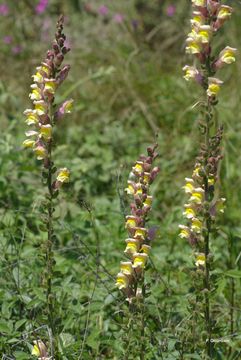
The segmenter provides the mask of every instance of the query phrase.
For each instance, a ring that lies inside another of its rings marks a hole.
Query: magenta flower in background
[[[50,0],[40,0],[38,4],[37,4],[35,8],[35,12],[38,14],[42,14],[46,9],[48,5],[49,1]]]
[[[116,23],[121,24],[124,20],[124,16],[122,14],[118,13],[114,15],[113,19]]]
[[[7,16],[9,13],[9,8],[7,4],[0,4],[0,15]]]
[[[4,36],[3,41],[5,44],[10,44],[12,41],[12,37],[10,36]]]
[[[98,13],[103,16],[109,15],[108,14],[109,10],[107,6],[103,5],[101,5],[98,10]]]
[[[166,10],[166,15],[170,17],[174,16],[174,15],[176,11],[176,6],[174,5],[169,5]]]
[[[15,45],[17,46],[12,47],[12,53],[16,55],[22,52],[22,47],[19,45]]]

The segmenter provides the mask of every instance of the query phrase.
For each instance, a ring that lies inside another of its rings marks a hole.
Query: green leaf
[[[28,320],[24,319],[22,319],[18,321],[15,323],[15,330],[17,330]]]
[[[20,351],[16,351],[14,354],[14,355],[16,359],[17,360],[29,360],[30,358],[30,354],[28,354],[24,352]]]
[[[230,277],[238,279],[241,278],[241,270],[237,270],[233,269],[234,270],[229,270],[225,272],[225,275]]]
[[[0,332],[3,333],[10,334],[12,333],[13,327],[12,322],[8,321],[0,320]]]

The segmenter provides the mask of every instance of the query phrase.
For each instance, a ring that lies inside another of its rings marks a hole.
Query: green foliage
[[[67,117],[56,134],[58,145],[54,150],[57,160],[56,166],[66,165],[71,171],[71,182],[59,196],[60,204],[56,209],[55,232],[57,236],[56,242],[53,290],[56,298],[55,325],[60,335],[58,341],[59,355],[62,360],[93,359],[138,359],[141,340],[145,345],[145,359],[204,359],[205,335],[200,324],[189,318],[188,309],[193,306],[193,282],[189,274],[193,267],[190,246],[178,237],[178,225],[181,221],[184,196],[181,189],[185,178],[192,170],[197,150],[197,100],[199,96],[194,85],[187,86],[182,79],[183,40],[186,32],[186,1],[181,1],[174,18],[162,17],[163,21],[159,30],[156,14],[152,25],[158,34],[148,42],[147,34],[142,27],[135,34],[130,25],[132,19],[139,18],[132,0],[104,1],[110,8],[110,14],[124,13],[125,23],[119,24],[93,16],[84,11],[82,1],[51,1],[46,13],[29,21],[35,12],[30,1],[8,1],[13,15],[1,18],[0,33],[8,35],[11,28],[16,44],[23,44],[23,52],[14,55],[5,43],[1,55],[0,113],[1,119],[0,154],[0,354],[3,359],[37,359],[30,355],[34,340],[40,339],[49,345],[49,334],[44,324],[46,319],[45,298],[42,288],[43,270],[43,246],[45,239],[41,207],[44,197],[39,170],[32,156],[21,149],[25,128],[22,111],[26,108],[30,82],[30,75],[47,47],[42,29],[44,20],[50,20],[49,34],[53,34],[57,13],[64,10],[69,20],[67,28],[72,49],[68,59],[73,69],[60,94],[75,98],[75,109],[70,121]],[[236,64],[225,72],[225,89],[221,92],[218,115],[225,128],[224,155],[221,171],[222,193],[227,199],[227,205],[211,244],[216,269],[212,274],[215,293],[211,299],[216,331],[213,346],[213,359],[238,360],[241,352],[240,313],[241,278],[240,213],[241,194],[240,151],[240,132],[241,92],[238,80],[241,64],[239,59]],[[137,315],[130,314],[125,300],[113,286],[122,256],[125,236],[124,219],[127,209],[123,193],[131,166],[140,153],[144,152],[147,145],[155,141],[157,135],[160,156],[157,161],[161,171],[153,187],[154,204],[150,226],[157,226],[157,235],[153,243],[151,262],[146,274],[149,294],[144,308],[145,326],[145,338],[141,338]],[[241,49],[240,22],[241,8],[237,1],[233,22],[220,42]],[[194,338],[202,344],[197,352],[192,352]],[[96,11],[103,2],[95,0],[90,3]],[[234,308],[232,324],[230,318],[230,308]]]

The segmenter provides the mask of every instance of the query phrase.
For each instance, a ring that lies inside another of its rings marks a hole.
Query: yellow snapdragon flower
[[[26,125],[34,125],[38,123],[39,121],[38,114],[37,116],[36,110],[28,109],[26,109],[23,114],[27,116],[27,119],[24,121],[28,124]]]
[[[191,219],[195,217],[196,216],[196,212],[191,205],[192,204],[186,204],[184,205],[185,209],[183,213],[183,214],[187,219]]]
[[[217,15],[217,19],[221,20],[225,20],[230,18],[233,10],[230,6],[225,5],[221,5],[220,9],[219,10]]]
[[[39,83],[43,83],[44,78],[40,71],[37,71],[36,74],[32,75],[32,79],[33,77],[34,82]]]
[[[152,247],[146,244],[143,244],[140,250],[142,252],[148,255],[149,255],[151,248]]]
[[[144,184],[148,184],[150,180],[150,175],[152,175],[148,172],[144,172],[143,180]]]
[[[146,199],[143,204],[145,208],[146,207],[151,207],[153,199],[153,197],[151,196],[147,196]]]
[[[209,97],[214,96],[215,96],[219,93],[221,86],[223,83],[224,82],[216,78],[209,77],[208,80],[208,85],[207,94]]]
[[[40,100],[38,101],[34,101],[34,105],[36,113],[38,116],[45,115],[47,112],[48,107],[46,103],[47,102],[42,101],[44,100]]]
[[[36,84],[32,84],[31,87],[33,89],[31,93],[29,95],[30,99],[33,100],[41,100],[42,96],[41,94],[41,90]]]
[[[209,43],[211,35],[211,27],[208,25],[202,25],[200,26],[199,27],[197,33],[199,41],[203,44]]]
[[[42,159],[46,158],[47,154],[47,152],[45,148],[42,146],[41,145],[37,146],[35,149],[34,147],[34,152],[37,157],[37,160],[44,160]]]
[[[197,267],[201,266],[205,266],[206,260],[205,254],[203,253],[200,253],[196,254],[196,260],[195,264]]]
[[[196,25],[201,26],[199,25],[203,25],[204,19],[203,15],[200,13],[202,12],[196,11],[193,12],[193,17],[190,21],[193,26]]]
[[[46,140],[50,140],[52,135],[52,126],[49,124],[45,125],[42,125],[40,128],[40,133],[41,137],[45,139]]]
[[[183,68],[184,73],[185,71],[185,75],[183,76],[186,81],[188,81],[192,79],[196,79],[195,78],[199,73],[199,72],[194,66],[190,66],[186,65]]]
[[[202,222],[197,218],[192,218],[192,222],[191,229],[195,232],[200,233],[202,228]]]
[[[144,240],[146,236],[147,233],[147,229],[146,228],[142,228],[136,227],[134,237],[135,238]]]
[[[59,168],[58,174],[56,180],[62,183],[68,183],[70,179],[70,171],[66,168],[61,168],[60,170]]]
[[[200,175],[201,165],[200,164],[196,164],[194,169],[193,172],[192,176],[195,178],[200,179]]]
[[[238,49],[234,48],[227,46],[220,52],[219,56],[219,60],[224,63],[229,64],[234,63],[236,59],[235,58],[235,54],[237,50]]]
[[[192,193],[189,201],[192,203],[199,204],[201,204],[203,202],[204,198],[204,190],[201,188],[195,188]]]
[[[23,142],[23,146],[26,148],[33,148],[35,145],[35,141],[33,140],[27,139]]]
[[[190,178],[185,178],[186,184],[182,187],[185,191],[185,193],[189,193],[190,194],[194,191],[195,187],[194,184],[194,180]]]
[[[31,355],[36,356],[40,359],[51,359],[47,357],[49,356],[48,355],[46,345],[44,344],[42,340],[36,340],[32,343],[34,343],[34,346],[32,348]]]
[[[48,92],[49,93],[54,94],[57,87],[57,84],[55,79],[45,79],[44,82],[44,91]]]
[[[132,167],[133,172],[140,173],[142,173],[144,170],[143,166],[143,162],[141,161],[137,161],[135,165],[133,166],[135,167]]]
[[[208,184],[209,186],[213,186],[215,183],[215,179],[213,177],[209,177],[208,180]]]
[[[116,285],[120,290],[123,289],[127,288],[129,284],[129,280],[128,275],[127,277],[124,273],[120,272],[117,275],[116,282],[115,286]]]
[[[129,195],[134,195],[135,193],[135,183],[129,180],[128,183],[127,181],[128,186],[129,187],[125,188],[126,193]]]
[[[196,6],[203,7],[205,7],[207,3],[207,0],[192,0],[192,4]]]
[[[188,239],[190,236],[190,230],[187,226],[181,225],[179,225],[180,230],[181,230],[179,234],[179,237]]]
[[[199,54],[201,52],[202,48],[200,42],[190,37],[189,37],[186,42],[187,43],[186,48],[186,53],[191,54]]]
[[[137,217],[128,215],[127,217],[126,215],[126,228],[132,228],[136,227],[137,223],[136,218]]]
[[[120,269],[123,274],[127,275],[131,275],[133,273],[132,262],[128,261],[129,262],[121,262],[120,265]]]
[[[146,263],[148,258],[148,255],[144,253],[137,253],[133,255],[133,268],[145,268]]]
[[[139,241],[136,239],[129,238],[131,239],[126,239],[125,241],[127,245],[125,251],[124,249],[124,253],[129,254],[133,254],[137,252],[138,252],[139,248]]]

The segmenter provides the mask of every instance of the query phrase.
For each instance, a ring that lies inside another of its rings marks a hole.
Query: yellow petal
[[[62,183],[66,183],[69,182],[70,175],[70,171],[66,168],[63,168],[59,170],[58,174],[56,179],[58,179],[56,180]]]

